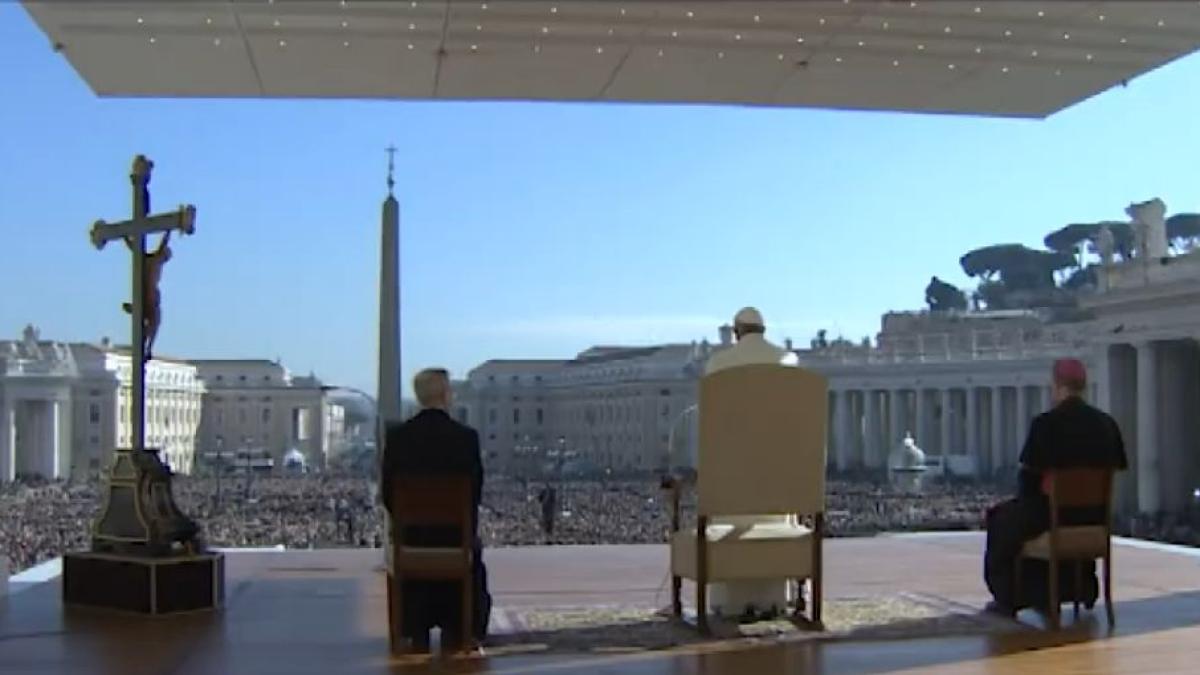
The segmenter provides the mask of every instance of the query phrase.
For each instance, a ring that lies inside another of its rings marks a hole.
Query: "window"
[[[520,410],[514,407],[513,411],[513,424],[520,424]]]
[[[240,375],[238,380],[243,382],[247,379],[245,375]]]
[[[489,440],[496,440],[496,434],[492,433],[493,434],[489,434]]]
[[[489,410],[489,424],[496,424],[497,420],[497,409],[493,408]]]
[[[217,410],[215,414],[215,422],[217,426],[223,425],[223,410]]]
[[[544,422],[544,412],[542,408],[538,408],[536,411],[536,421],[538,425],[542,425]]]
[[[99,443],[99,437],[95,435],[91,435],[93,436],[90,436],[89,441],[91,445],[98,445]]]
[[[100,421],[100,408],[99,404],[95,403],[91,403],[89,406],[89,422],[92,424],[98,424]]]
[[[271,411],[270,408],[263,408],[262,410],[261,419],[263,424],[266,424],[270,422],[270,415]]]
[[[223,379],[223,375],[218,374],[215,379],[217,380],[215,381],[222,381]]]
[[[238,420],[239,424],[246,424],[246,412],[244,408],[238,410]]]
[[[101,392],[100,391],[99,389],[91,389],[89,392],[90,396],[95,397],[99,396]]]

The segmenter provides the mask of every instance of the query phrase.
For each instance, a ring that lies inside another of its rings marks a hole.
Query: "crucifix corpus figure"
[[[110,240],[120,238],[124,240],[134,257],[133,302],[122,303],[123,309],[134,318],[134,342],[140,345],[141,359],[143,363],[151,359],[153,347],[161,321],[161,294],[159,288],[163,267],[172,257],[169,241],[173,229],[188,234],[194,233],[195,208],[189,205],[180,207],[178,211],[151,216],[147,215],[150,205],[149,185],[154,162],[139,154],[134,161],[131,176],[133,191],[133,220],[112,224],[97,220],[91,231],[92,243],[100,249]],[[163,234],[155,250],[146,251],[146,236],[155,233]]]
[[[161,320],[161,296],[159,288],[163,266],[171,259],[171,251],[169,246],[170,230],[162,235],[156,250],[143,253],[144,261],[144,272],[145,276],[143,302],[143,357],[145,361],[151,360],[153,347]],[[137,244],[130,238],[126,238],[126,242],[133,254],[138,255]],[[132,315],[134,311],[133,303],[127,302],[121,305],[125,312]]]

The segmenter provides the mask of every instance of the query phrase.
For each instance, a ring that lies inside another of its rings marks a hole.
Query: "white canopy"
[[[479,0],[470,2],[349,0],[229,2],[24,1],[26,8],[57,48],[98,95],[115,96],[277,97],[685,102],[917,111],[1042,117],[1196,50],[1200,43],[1200,4],[1193,2],[1010,2],[888,1],[779,2]]]

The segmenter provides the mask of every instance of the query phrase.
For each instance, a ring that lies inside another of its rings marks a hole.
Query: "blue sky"
[[[719,107],[312,101],[126,100],[96,98],[16,3],[0,3],[0,168],[1,334],[14,338],[31,321],[49,338],[69,340],[127,339],[128,254],[119,245],[96,251],[85,236],[92,221],[128,217],[128,161],[140,151],[155,160],[154,210],[189,202],[198,206],[197,235],[177,242],[162,285],[164,316],[158,351],[186,357],[280,357],[292,370],[374,392],[379,210],[385,191],[385,145],[397,144],[397,194],[402,207],[403,353],[405,373],[439,363],[460,374],[487,358],[568,357],[593,344],[716,338],[716,327],[746,303],[762,308],[772,337],[806,343],[819,327],[857,339],[876,332],[882,311],[919,307],[930,275],[967,285],[956,259],[970,248],[1003,241],[1039,245],[1044,234],[1068,222],[1122,218],[1126,204],[1158,196],[1175,212],[1200,210],[1199,154],[1200,57],[1192,56],[1042,121]]]

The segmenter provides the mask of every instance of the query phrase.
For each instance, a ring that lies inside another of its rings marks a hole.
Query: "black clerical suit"
[[[491,604],[478,536],[478,513],[481,497],[483,476],[478,435],[475,430],[454,420],[444,410],[426,408],[404,423],[388,427],[381,478],[385,505],[391,514],[392,479],[399,476],[450,475],[470,476],[472,484],[472,538],[474,542],[474,613],[473,622],[475,637],[480,640],[485,637],[491,608]],[[461,621],[460,589],[457,582],[408,581],[402,587],[404,633],[419,645],[426,644],[430,628],[440,626],[446,643],[458,643]],[[406,545],[418,547],[458,546],[461,533],[454,527],[407,527],[405,532],[392,534]]]
[[[986,516],[987,536],[984,571],[985,581],[998,606],[1011,611],[1030,606],[1045,608],[1049,570],[1047,561],[1025,559],[1022,564],[1022,589],[1013,589],[1015,561],[1024,542],[1048,531],[1050,522],[1048,497],[1042,491],[1043,473],[1052,469],[1091,468],[1109,467],[1122,470],[1128,466],[1120,430],[1112,417],[1074,395],[1033,419],[1020,459],[1017,497],[989,508]],[[1060,511],[1061,523],[1065,525],[1101,524],[1108,514],[1089,508]],[[1080,601],[1090,606],[1097,599],[1098,587],[1094,564],[1086,564],[1089,568],[1082,577]],[[1076,599],[1072,563],[1063,563],[1059,566],[1061,598],[1064,602]]]

